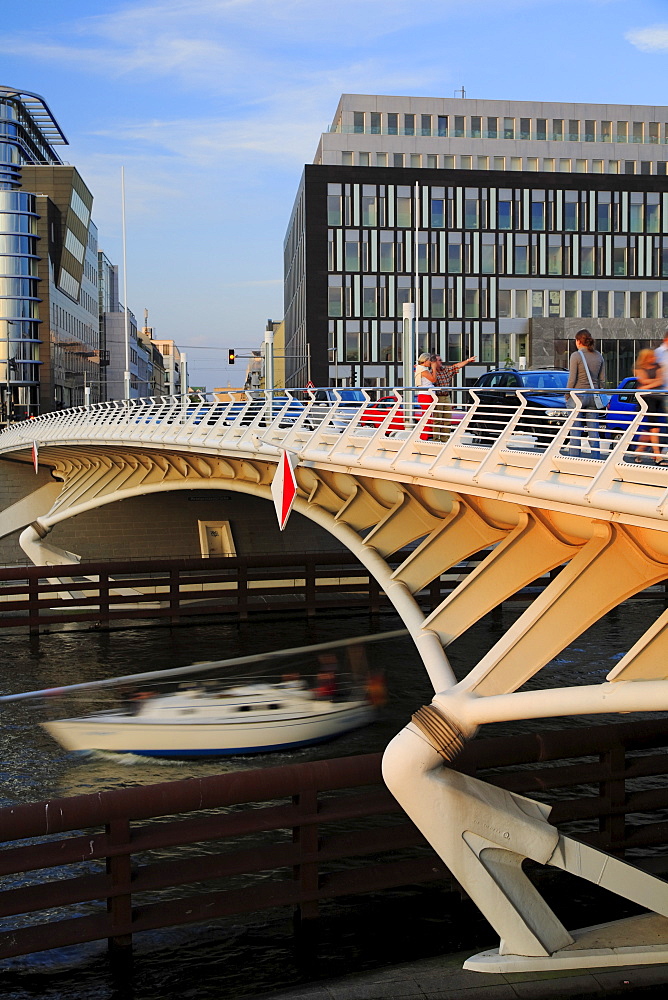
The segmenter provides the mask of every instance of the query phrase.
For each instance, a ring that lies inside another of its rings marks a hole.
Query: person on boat
[[[319,700],[334,700],[337,693],[336,673],[333,670],[318,672],[316,679],[316,685],[313,692],[315,698]]]

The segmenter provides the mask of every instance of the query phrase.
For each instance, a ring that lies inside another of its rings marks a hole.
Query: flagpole
[[[124,324],[125,358],[124,385],[124,398],[129,401],[131,392],[130,355],[130,344],[127,287],[126,223],[125,188],[125,181],[124,166],[121,166],[121,191],[122,213],[122,248],[123,270]]]

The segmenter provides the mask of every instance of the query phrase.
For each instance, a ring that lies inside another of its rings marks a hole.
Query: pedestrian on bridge
[[[655,464],[668,464],[664,459],[659,438],[661,426],[664,422],[664,408],[662,396],[655,392],[644,396],[647,406],[647,414],[643,424],[649,429],[641,434],[639,444],[635,453],[635,461],[639,463],[643,461],[642,456],[648,444],[651,445]],[[639,352],[634,372],[639,384],[639,391],[647,392],[663,388],[664,376],[658,353],[651,349],[644,349]]]
[[[581,457],[581,439],[585,431],[588,437],[589,457],[600,460],[600,421],[597,390],[603,387],[605,380],[605,361],[602,355],[595,347],[595,342],[588,330],[582,329],[576,335],[575,340],[576,350],[570,355],[569,374],[567,389],[581,390],[576,395],[581,399],[582,409],[571,430],[569,454],[572,457]],[[575,406],[575,398],[566,392],[567,403],[571,408]]]
[[[432,370],[435,374],[434,385],[437,395],[437,403],[434,422],[433,436],[436,441],[444,441],[448,438],[450,431],[452,405],[449,391],[452,387],[455,374],[468,364],[477,360],[475,355],[465,360],[448,365],[444,364],[440,355],[432,354],[429,359],[432,364]]]

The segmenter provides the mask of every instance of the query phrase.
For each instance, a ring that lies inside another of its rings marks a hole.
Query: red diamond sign
[[[277,515],[280,531],[284,530],[293,507],[297,492],[297,486],[292,455],[286,451],[282,451],[276,471],[271,484],[271,491]]]

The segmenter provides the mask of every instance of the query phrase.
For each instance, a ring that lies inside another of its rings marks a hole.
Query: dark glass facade
[[[668,196],[664,178],[650,175],[613,175],[377,168],[307,165],[286,240],[286,341],[297,355],[306,341],[310,344],[312,371],[318,384],[393,385],[400,381],[402,308],[405,301],[417,304],[417,350],[436,350],[451,362],[474,353],[483,365],[492,366],[525,358],[528,364],[560,363],[572,326],[589,319],[595,335],[610,342],[656,340],[668,314]],[[296,364],[292,384],[301,382]],[[617,354],[624,359],[629,351],[623,346]]]

